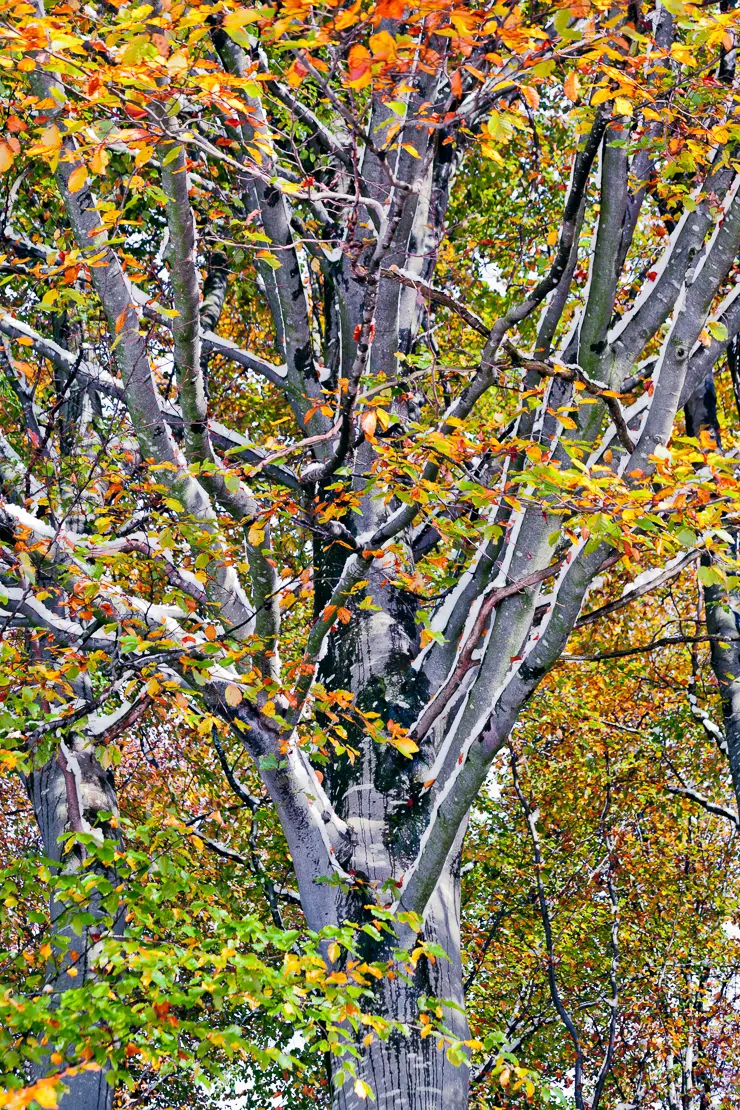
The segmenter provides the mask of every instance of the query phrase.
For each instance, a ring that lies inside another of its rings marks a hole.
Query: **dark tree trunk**
[[[425,914],[423,930],[418,937],[411,930],[397,942],[412,949],[420,941],[438,945],[448,958],[419,958],[411,981],[400,976],[379,982],[371,1010],[387,1019],[408,1025],[408,1035],[394,1031],[385,1042],[375,1035],[370,1046],[361,1043],[368,1030],[362,1026],[358,1039],[357,1077],[371,1087],[379,1107],[413,1110],[464,1110],[468,1103],[468,1066],[451,1062],[435,1033],[421,1037],[423,1014],[459,1042],[469,1039],[460,956],[460,856],[464,828],[460,833]],[[367,903],[375,902],[387,907],[393,903],[404,874],[418,852],[432,797],[423,791],[424,767],[430,752],[422,751],[411,761],[388,744],[379,745],[359,727],[349,740],[358,746],[359,759],[333,764],[328,774],[327,791],[352,834],[352,849],[344,865],[357,884],[346,897],[345,916],[354,921],[368,920]],[[352,690],[362,711],[378,713],[381,719],[411,727],[426,694],[426,679],[409,668],[418,646],[413,600],[388,584],[384,571],[371,571],[366,593],[379,610],[363,612],[360,620],[332,638],[322,669],[334,684]],[[335,1110],[359,1110],[369,1103],[355,1091],[353,1078],[335,1092]],[[364,955],[367,960],[390,958],[390,948],[370,943]],[[375,507],[368,497],[365,513],[372,518]]]

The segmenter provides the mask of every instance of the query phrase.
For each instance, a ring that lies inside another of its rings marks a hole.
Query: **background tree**
[[[460,930],[460,859],[469,818],[491,811],[490,774],[505,757],[510,822],[518,831],[500,882],[527,868],[526,928],[543,931],[524,997],[526,1027],[570,1082],[578,1109],[667,1085],[669,1107],[675,1066],[615,1057],[635,1018],[620,1008],[623,900],[618,868],[637,866],[615,800],[634,774],[650,793],[651,757],[630,749],[625,766],[606,743],[564,745],[560,772],[596,799],[549,818],[584,830],[583,861],[599,852],[598,881],[576,890],[587,903],[582,930],[564,938],[554,923],[539,799],[556,787],[536,758],[553,743],[546,728],[526,740],[524,714],[582,623],[585,597],[611,570],[627,592],[604,604],[603,618],[693,567],[706,591],[708,629],[688,634],[712,646],[725,697],[726,746],[735,772],[730,666],[717,657],[737,636],[717,622],[733,589],[734,459],[698,415],[688,429],[679,423],[740,328],[734,269],[740,238],[731,10],[674,3],[649,10],[591,4],[532,11],[512,6],[308,6],[171,5],[154,7],[8,4],[3,16],[5,310],[3,314],[2,564],[6,763],[23,776],[43,841],[42,880],[51,886],[49,938],[10,931],[18,959],[33,940],[50,967],[5,1004],[15,1078],[36,1081],[8,1099],[53,1104],[60,1074],[76,1107],[106,1105],[113,1081],[142,1067],[198,1073],[242,1052],[261,1068],[293,1066],[277,1022],[293,1020],[331,1073],[334,1105],[466,1106],[470,1055],[486,1048],[467,1026]],[[703,1014],[667,1039],[682,1040],[686,1091],[705,1090],[712,1067],[726,1064],[714,1033],[729,1011],[717,989],[719,954],[702,963],[694,947],[655,1005]],[[148,720],[143,736],[188,734],[183,753],[148,765],[123,823],[116,789],[117,738]],[[192,842],[248,870],[243,898],[190,869]],[[736,826],[734,812],[698,789],[706,766],[682,756],[671,791]],[[593,1009],[575,967],[563,983],[559,944],[583,949],[605,984]],[[701,697],[691,670],[691,720],[717,729]],[[28,865],[8,880],[8,900],[32,897]],[[508,1091],[505,1054],[480,1070]],[[541,1097],[524,1070],[511,1097]],[[724,891],[710,890],[711,920],[727,912]],[[654,637],[665,648],[687,639],[683,615],[677,632]],[[257,887],[266,894],[270,925],[252,903]],[[250,812],[247,844],[243,840],[235,805]],[[294,875],[276,878],[286,844]],[[713,859],[729,858],[711,832]]]

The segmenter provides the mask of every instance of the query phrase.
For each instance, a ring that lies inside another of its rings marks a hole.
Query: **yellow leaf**
[[[337,960],[340,954],[340,946],[336,941],[332,941],[329,945],[327,951],[328,956],[330,961],[333,963]]]
[[[160,692],[161,688],[160,684],[155,678],[150,679],[146,686],[147,692],[150,696],[156,696]]]
[[[229,35],[233,31],[257,21],[263,16],[259,8],[241,8],[226,15],[223,20],[223,26]]]
[[[262,15],[260,9],[242,9],[227,14],[223,19],[223,28],[232,39],[240,45],[246,48],[250,47],[250,41],[244,27],[261,19]]]
[[[134,163],[137,168],[141,168],[150,161],[154,154],[154,148],[148,145],[144,145],[137,152],[134,159]]]
[[[681,65],[696,66],[696,60],[694,55],[689,47],[680,43],[673,43],[671,47],[671,54]]]
[[[85,165],[81,164],[74,169],[70,175],[68,181],[68,187],[71,193],[76,193],[82,189],[87,179],[87,169]]]
[[[614,90],[607,86],[602,88],[598,89],[596,93],[592,96],[591,101],[592,106],[596,106],[606,102],[614,98],[616,94]]]
[[[625,97],[617,96],[614,101],[614,108],[615,114],[622,116],[631,116],[633,111],[633,106],[631,101]]]
[[[42,1081],[33,1087],[33,1097],[44,1110],[55,1110],[58,1104],[56,1092],[53,1083],[48,1081]]]
[[[389,743],[404,756],[409,758],[419,750],[418,746],[409,736],[399,736],[391,739]]]
[[[243,701],[243,696],[239,687],[234,684],[229,684],[225,690],[225,699],[228,705],[232,707],[238,706]]]
[[[62,138],[59,128],[54,124],[50,124],[43,132],[40,138],[40,144],[48,151],[56,150],[61,146]]]
[[[6,172],[12,165],[15,157],[11,148],[7,142],[3,141],[0,144],[0,172]]]
[[[483,143],[481,146],[481,152],[484,157],[492,160],[498,164],[504,166],[504,160],[500,153],[495,148],[489,144]]]
[[[354,1091],[358,1098],[363,1099],[363,1100],[372,1095],[372,1090],[367,1083],[360,1079],[356,1079],[354,1085]]]

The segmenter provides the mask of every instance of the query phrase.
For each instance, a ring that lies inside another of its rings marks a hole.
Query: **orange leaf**
[[[6,172],[12,165],[14,161],[14,154],[8,143],[4,141],[0,141],[0,172]]]
[[[540,99],[539,95],[535,89],[529,86],[522,86],[520,91],[521,91],[523,97],[531,109],[537,109],[540,103]]]
[[[81,164],[74,169],[70,175],[68,181],[68,187],[71,193],[79,192],[83,187],[87,179],[87,169],[85,165]]]
[[[299,86],[307,75],[309,71],[299,58],[292,63],[285,75],[287,84],[294,89]]]
[[[398,20],[402,19],[405,11],[405,0],[382,0],[375,8],[375,16],[379,19],[387,19]]]
[[[578,75],[575,71],[571,71],[566,78],[564,82],[564,93],[570,100],[574,102],[579,98],[580,90],[580,81]]]
[[[105,174],[109,158],[108,152],[104,148],[100,147],[96,149],[90,163],[90,166],[94,174],[101,176]]]
[[[373,436],[376,430],[377,418],[375,410],[370,410],[363,415],[361,419],[361,425],[364,432],[367,436]]]
[[[360,0],[356,0],[349,8],[339,14],[335,21],[335,26],[338,31],[344,30],[355,24],[359,20],[360,6]]]
[[[354,44],[351,48],[348,55],[349,73],[349,79],[346,83],[350,88],[360,89],[365,87],[371,82],[371,56],[367,48],[359,44]]]

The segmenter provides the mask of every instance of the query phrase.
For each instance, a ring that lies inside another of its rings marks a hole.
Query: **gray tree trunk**
[[[102,768],[94,753],[94,742],[77,735],[60,744],[59,755],[29,777],[27,786],[42,837],[45,855],[56,863],[59,871],[70,876],[79,870],[85,858],[85,850],[79,843],[67,851],[60,838],[71,831],[90,832],[98,838],[119,839],[114,823],[102,814],[119,815],[112,774]],[[75,930],[70,908],[52,892],[50,900],[50,930],[52,951],[47,970],[47,985],[51,986],[56,998],[64,992],[78,990],[97,975],[96,961],[103,933],[111,931],[110,914],[103,908],[99,892],[75,911],[92,914],[96,921]],[[70,1092],[60,1098],[60,1110],[111,1110],[114,1091],[107,1081],[105,1069],[81,1071],[64,1081]],[[35,1069],[37,1078],[59,1070],[46,1056]],[[86,868],[103,879],[114,880],[114,873],[101,865],[95,864]],[[123,911],[121,907],[112,926],[114,932],[120,932],[123,922]],[[74,977],[68,974],[73,968],[77,973]]]
[[[399,977],[379,984],[374,1009],[383,1015],[408,1024],[411,1030],[408,1036],[395,1031],[385,1042],[376,1036],[368,1047],[362,1047],[357,1067],[357,1076],[371,1087],[375,1095],[377,1107],[401,1110],[462,1110],[468,1106],[469,1069],[466,1064],[456,1065],[448,1059],[445,1046],[439,1048],[436,1034],[421,1037],[420,1004],[424,998],[439,999],[443,1016],[440,1022],[455,1039],[464,1040],[470,1037],[465,1011],[460,952],[460,926],[459,871],[457,866],[441,880],[433,898],[421,939],[438,944],[448,953],[448,960],[438,958],[433,964],[422,956],[411,983]],[[349,1080],[335,1093],[334,1110],[366,1110],[368,1101],[354,1093],[354,1080]],[[431,1020],[438,1020],[432,1008]]]
[[[724,745],[739,813],[740,811],[740,642],[740,595],[736,589],[728,590],[718,582],[705,587],[706,621],[707,631],[713,638],[710,645],[711,664],[721,695],[725,739]],[[702,432],[708,433],[718,448],[721,443],[721,431],[718,418],[714,372],[712,371],[685,405],[686,428],[689,435],[699,437]],[[737,534],[733,547],[728,554],[733,562],[737,557]],[[704,565],[712,566],[713,559],[708,554],[701,559]],[[731,565],[727,572],[733,574]]]
[[[422,941],[439,945],[448,959],[420,957],[411,982],[399,977],[378,983],[375,1000],[369,1008],[377,1014],[409,1026],[409,1036],[395,1031],[385,1042],[376,1036],[368,1047],[361,1042],[368,1029],[363,1026],[358,1039],[361,1056],[356,1065],[358,1077],[371,1087],[378,1107],[412,1110],[464,1110],[468,1103],[468,1066],[452,1064],[434,1034],[422,1038],[421,1005],[425,999],[438,999],[442,1017],[431,1007],[428,1014],[457,1041],[470,1037],[465,1011],[460,948],[460,857],[464,828],[460,832],[428,906],[422,933],[397,938],[402,948]],[[380,746],[359,729],[349,738],[359,748],[359,759],[332,766],[327,783],[328,792],[351,831],[352,851],[343,864],[357,885],[346,897],[344,917],[354,921],[369,919],[365,906],[372,901],[391,906],[404,875],[417,854],[431,799],[423,794],[415,765],[389,745]],[[411,659],[418,646],[412,609],[399,591],[388,584],[384,573],[373,571],[366,591],[380,611],[362,613],[362,619],[333,638],[321,667],[329,679],[353,691],[361,708],[409,727],[418,709],[419,683],[409,681]],[[354,1091],[354,1079],[335,1092],[335,1110],[359,1110],[369,1104]],[[369,960],[390,958],[390,947],[370,943],[362,955]],[[372,518],[378,504],[367,498],[363,523]]]

